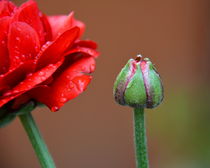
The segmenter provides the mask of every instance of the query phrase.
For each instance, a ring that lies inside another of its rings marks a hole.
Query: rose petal
[[[6,72],[8,70],[9,66],[9,58],[7,46],[7,36],[9,24],[11,19],[9,18],[11,17],[2,17],[4,18],[0,18],[0,31],[1,29],[0,34],[0,74],[2,74]]]
[[[82,47],[79,47],[75,48],[71,50],[70,50],[63,55],[69,55],[75,53],[80,53],[85,54],[92,57],[97,58],[99,56],[99,52],[96,51],[96,50],[89,48]]]
[[[32,27],[25,23],[21,22],[16,22],[12,23],[9,30],[8,39],[8,46],[10,57],[10,66],[11,68],[16,66],[22,62],[24,62],[28,60],[34,59],[40,49],[40,44],[38,36],[36,32]]]
[[[36,2],[32,0],[29,0],[21,5],[15,12],[14,17],[14,21],[17,21],[24,22],[30,25],[37,33],[39,37],[41,45],[42,44],[43,44],[45,40],[44,28],[42,22],[40,18],[41,13],[38,8]]]
[[[75,46],[84,47],[93,49],[97,49],[97,43],[91,40],[79,40],[75,42]]]
[[[31,96],[40,102],[45,104],[53,111],[57,111],[60,107],[64,105],[64,103],[76,97],[84,91],[91,80],[92,77],[86,74],[93,72],[95,68],[95,60],[91,57],[84,57],[76,61],[68,68],[56,78],[54,82],[49,86],[44,86],[33,89],[34,90],[30,92]]]
[[[10,16],[13,11],[15,7],[15,5],[11,2],[7,0],[4,0],[0,1],[0,17],[6,16]]]
[[[52,41],[52,30],[47,18],[47,16],[43,14],[41,14],[40,18],[42,22],[44,29],[45,34],[44,32],[45,40],[46,41]]]
[[[12,105],[12,109],[17,109],[22,105],[28,102],[30,99],[29,95],[25,94],[23,94],[21,95],[15,99],[14,103]]]
[[[63,59],[55,64],[50,64],[44,68],[39,71],[36,72],[32,74],[29,74],[26,78],[26,79],[19,83],[17,86],[10,90],[4,93],[3,96],[0,97],[0,107],[1,107],[6,103],[31,89],[35,87],[39,84],[47,80],[56,70],[63,62]]]
[[[74,19],[74,12],[71,12],[68,16],[64,15],[56,16],[49,16],[48,19],[50,24],[52,28],[53,38],[54,39],[61,34],[66,31],[73,27],[79,27],[80,29],[78,38],[83,34],[85,27],[85,25],[81,22]]]
[[[63,55],[63,54],[66,50],[66,49],[70,47],[78,36],[79,28],[75,27],[65,32],[61,35],[54,41],[50,43],[51,42],[46,43],[42,48],[38,56],[36,62],[37,60],[37,69],[39,69],[49,64],[50,63],[54,63],[61,59]]]
[[[30,60],[30,61],[25,62],[18,65],[18,66],[11,69],[6,73],[1,75],[0,76],[0,93],[11,88],[16,85],[25,78],[26,74],[31,72],[32,70],[33,68],[34,70],[34,65],[33,61]]]

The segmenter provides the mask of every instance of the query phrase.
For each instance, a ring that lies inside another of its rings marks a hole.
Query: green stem
[[[27,113],[20,115],[19,116],[21,122],[30,140],[36,154],[38,158],[42,168],[54,168],[56,167],[52,158],[43,139],[42,138],[34,120],[30,112],[27,112]]]
[[[139,168],[149,168],[148,156],[147,149],[147,143],[146,132],[145,123],[144,112],[144,108],[135,108],[134,111],[134,124],[135,140],[136,158],[136,167]]]

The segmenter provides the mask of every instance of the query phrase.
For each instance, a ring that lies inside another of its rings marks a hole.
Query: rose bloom
[[[52,111],[56,111],[68,101],[74,98],[84,91],[91,80],[90,74],[95,70],[95,58],[99,55],[96,50],[97,46],[95,42],[88,40],[80,40],[81,35],[83,34],[85,25],[81,22],[75,19],[74,20],[73,12],[68,15],[52,16],[47,16],[40,12],[35,1],[30,0],[18,7],[8,0],[2,0],[0,3],[0,108],[6,105],[14,109],[19,107],[30,100],[34,100],[42,103],[48,106]]]

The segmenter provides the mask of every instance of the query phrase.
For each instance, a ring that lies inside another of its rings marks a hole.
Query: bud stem
[[[135,108],[134,111],[134,123],[135,141],[136,159],[136,167],[139,168],[149,168],[148,158],[147,147],[147,145],[146,130],[145,125],[144,108]]]
[[[35,122],[33,118],[31,113],[29,112],[26,113],[18,116],[25,130],[26,131],[29,138],[38,158],[42,168],[54,168],[56,167],[52,158],[43,139],[42,138]]]

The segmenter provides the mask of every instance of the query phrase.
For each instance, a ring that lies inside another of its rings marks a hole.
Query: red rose
[[[91,79],[90,73],[94,71],[95,67],[95,59],[98,55],[96,43],[88,40],[79,40],[84,30],[84,24],[73,17],[73,13],[71,13],[67,16],[46,16],[42,13],[39,10],[36,3],[32,0],[30,0],[19,7],[17,7],[11,2],[7,0],[4,0],[0,2],[0,108],[9,103],[11,103],[13,108],[17,108],[22,104],[32,99],[47,105],[52,111],[56,111],[69,100],[74,98],[85,90]]]

